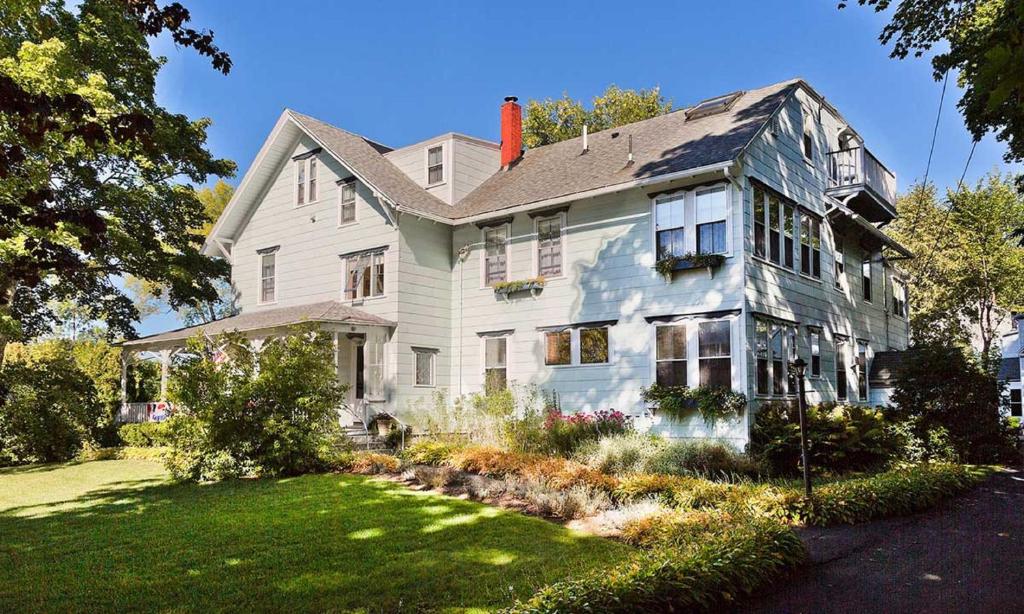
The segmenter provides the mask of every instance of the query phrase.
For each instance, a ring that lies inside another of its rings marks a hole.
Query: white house
[[[124,344],[129,351],[161,351],[165,359],[191,334],[238,328],[257,338],[276,334],[287,324],[312,319],[337,335],[339,378],[351,385],[351,403],[416,424],[416,403],[445,388],[452,397],[515,381],[558,392],[564,411],[614,408],[641,418],[649,415],[639,395],[651,383],[728,386],[747,395],[754,410],[760,402],[796,398],[788,363],[798,355],[808,361],[808,400],[873,401],[868,373],[875,353],[906,348],[908,331],[905,287],[892,263],[911,254],[879,230],[895,218],[895,176],[866,149],[862,136],[819,94],[800,79],[727,94],[669,114],[522,152],[520,106],[512,96],[501,105],[501,144],[453,133],[395,149],[288,109],[283,112],[208,239],[205,253],[229,260],[241,315],[212,324],[155,335]],[[737,421],[709,427],[699,418],[676,424],[658,417],[640,421],[670,436],[716,436],[746,443],[752,411]],[[662,255],[721,254],[720,266],[688,268],[684,258],[669,282],[654,267]],[[523,280],[517,292],[502,284]]]
[[[1002,348],[1000,370],[997,378],[1006,385],[1006,393],[1007,409],[1010,416],[1022,418],[1022,365],[1021,357],[1024,353],[1024,314],[1015,314],[1013,318],[1013,330],[1002,337]]]

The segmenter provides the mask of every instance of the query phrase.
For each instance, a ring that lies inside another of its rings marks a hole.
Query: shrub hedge
[[[163,422],[148,422],[133,424],[124,424],[118,430],[118,434],[126,447],[143,447],[166,446],[171,444],[170,433],[167,424]]]
[[[577,579],[560,582],[542,589],[528,600],[519,602],[507,611],[511,614],[532,614],[574,612],[633,612],[710,611],[719,609],[771,582],[786,570],[802,562],[806,556],[803,544],[791,529],[779,522],[767,519],[745,519],[737,523],[725,523],[721,529],[705,533],[703,539],[678,547],[664,547],[638,553],[625,562],[611,568],[593,572]]]
[[[809,501],[799,498],[792,502],[791,517],[807,524],[823,526],[839,524],[852,524],[886,517],[910,514],[930,508],[943,499],[966,491],[990,475],[990,469],[947,463],[925,463],[905,466],[871,476],[829,483],[815,489]]]

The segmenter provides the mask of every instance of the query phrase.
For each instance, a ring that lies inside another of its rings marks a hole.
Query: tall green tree
[[[912,329],[916,340],[955,340],[965,344],[975,339],[980,346],[983,368],[994,369],[997,336],[1010,317],[1011,312],[1024,309],[1024,249],[1013,239],[1013,231],[1024,219],[1024,201],[1009,178],[993,172],[970,188],[947,192],[946,202],[940,203],[932,186],[916,186],[897,201],[899,217],[888,230],[919,256],[902,264],[912,275]]]
[[[911,56],[920,57],[932,53],[931,61],[936,81],[944,79],[947,71],[956,71],[958,85],[965,91],[958,105],[975,140],[979,140],[990,131],[994,131],[998,140],[1007,142],[1006,162],[1024,160],[1024,0],[857,0],[858,4],[871,7],[877,12],[885,12],[894,7],[890,21],[883,29],[879,38],[883,45],[892,44],[891,57],[901,59]],[[849,2],[842,0],[838,6],[843,9]]]
[[[231,161],[214,158],[206,149],[207,118],[195,121],[161,107],[155,100],[155,79],[166,58],[152,56],[148,41],[161,33],[209,58],[214,69],[227,74],[231,59],[214,45],[212,33],[189,28],[190,13],[178,3],[159,6],[154,0],[83,0],[75,4],[57,0],[7,0],[0,8],[0,356],[9,339],[32,337],[50,329],[56,316],[50,306],[66,300],[86,308],[88,318],[105,321],[111,334],[131,335],[139,313],[115,281],[129,275],[168,287],[167,299],[176,306],[217,298],[214,281],[227,275],[226,263],[199,254],[203,236],[193,230],[207,222],[202,202],[189,184],[204,184],[209,176],[228,176],[236,169]]]
[[[570,98],[566,92],[559,100],[546,99],[542,101],[532,100],[528,102],[523,123],[523,142],[526,147],[537,147],[581,136],[584,124],[592,132],[615,127],[657,116],[671,111],[671,103],[665,100],[658,87],[638,90],[623,90],[611,84],[602,95],[595,97],[589,110],[585,108],[583,102]]]

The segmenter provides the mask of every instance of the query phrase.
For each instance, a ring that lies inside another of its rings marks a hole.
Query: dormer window
[[[318,197],[318,162],[316,156],[320,149],[316,149],[294,157],[293,162],[295,166],[295,205],[299,206],[315,202]]]
[[[428,186],[438,185],[445,181],[444,157],[444,150],[443,145],[437,145],[427,149],[427,180]]]

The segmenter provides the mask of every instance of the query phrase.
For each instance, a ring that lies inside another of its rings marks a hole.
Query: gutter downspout
[[[464,343],[463,334],[463,304],[464,282],[464,263],[468,258],[471,250],[468,244],[460,248],[457,254],[457,258],[459,267],[459,288],[458,295],[459,299],[458,319],[459,317],[458,332],[458,395],[461,397],[463,393],[463,348]]]

